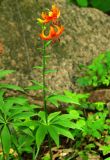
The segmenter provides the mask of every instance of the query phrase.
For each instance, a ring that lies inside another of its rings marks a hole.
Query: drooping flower
[[[52,5],[52,7],[50,11],[49,12],[49,13],[42,12],[41,16],[42,18],[43,19],[38,18],[37,20],[39,20],[37,21],[43,24],[50,22],[50,21],[55,22],[57,18],[58,19],[60,15],[60,10],[54,5]]]
[[[52,40],[53,41],[57,40],[60,36],[64,30],[64,27],[63,26],[57,26],[57,25],[54,25],[56,28],[54,28],[53,26],[50,26],[49,34],[48,35],[45,35],[44,31],[45,32],[45,30],[42,30],[42,33],[40,34],[40,36],[42,40]],[[55,29],[57,29],[55,30]],[[56,31],[57,30],[57,31]]]

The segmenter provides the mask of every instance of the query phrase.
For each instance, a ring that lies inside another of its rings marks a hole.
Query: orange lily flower
[[[42,19],[38,18],[37,20],[39,20],[37,21],[44,24],[50,22],[51,21],[55,22],[58,17],[59,19],[60,14],[60,10],[54,5],[52,5],[52,7],[50,11],[48,12],[50,13],[44,13],[43,11],[41,15]]]
[[[44,32],[45,31],[44,29],[40,35],[41,39],[44,40],[50,40],[54,41],[57,40],[64,30],[64,27],[63,26],[59,26],[55,25],[55,26],[57,30],[56,32],[53,26],[50,26],[50,30],[48,35],[46,36]]]

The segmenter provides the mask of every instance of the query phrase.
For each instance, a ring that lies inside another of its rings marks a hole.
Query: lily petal
[[[42,17],[42,21],[40,20],[40,22],[39,19],[38,20],[39,22],[44,23],[44,24],[50,22],[51,21],[55,21],[58,17],[59,19],[60,14],[60,10],[54,5],[52,5],[52,7],[50,11],[49,12],[49,13],[42,12],[41,17]]]
[[[45,31],[44,29],[40,35],[41,39],[44,40],[53,40],[54,38],[54,40],[59,38],[59,37],[62,33],[64,31],[64,27],[63,26],[59,26],[55,25],[55,28],[52,26],[50,26],[49,34],[46,36],[44,32]],[[56,27],[57,31],[55,31],[55,29]]]

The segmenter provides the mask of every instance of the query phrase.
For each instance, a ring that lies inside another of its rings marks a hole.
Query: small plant
[[[93,60],[91,64],[87,66],[83,66],[83,72],[82,77],[77,79],[77,83],[81,86],[89,86],[93,87],[108,86],[110,85],[110,52],[108,51],[104,53],[98,55],[98,57]]]
[[[40,36],[43,41],[43,49],[41,49],[42,51],[42,66],[40,66],[40,68],[42,71],[42,77],[43,77],[41,86],[43,94],[43,103],[44,111],[40,111],[38,114],[39,119],[38,120],[37,125],[38,123],[38,127],[36,129],[36,136],[37,152],[35,156],[35,158],[36,158],[39,152],[40,147],[46,136],[48,137],[50,153],[50,160],[52,160],[51,140],[53,140],[57,146],[58,148],[59,146],[59,136],[62,135],[67,137],[73,139],[73,137],[70,130],[74,128],[73,124],[71,120],[75,118],[74,117],[72,114],[61,114],[61,112],[54,112],[49,114],[48,111],[48,109],[47,102],[51,103],[56,106],[58,107],[58,102],[74,103],[78,103],[78,100],[75,100],[66,96],[67,95],[56,94],[52,94],[48,96],[47,95],[48,89],[46,83],[45,75],[51,72],[53,72],[53,70],[47,70],[46,67],[46,49],[49,44],[54,43],[59,40],[60,35],[61,35],[64,30],[64,28],[60,23],[58,20],[58,19],[60,16],[60,10],[54,5],[52,5],[52,9],[47,13],[42,12],[41,17],[42,15],[42,19],[38,18],[38,24],[41,26],[42,32],[40,35]],[[45,35],[45,33],[48,28],[49,25],[49,34],[47,35]],[[34,67],[37,68],[39,68],[39,66]]]
[[[21,87],[15,85],[7,84],[0,83],[0,122],[0,142],[2,147],[2,151],[1,158],[4,159],[4,160],[9,158],[9,156],[10,152],[12,157],[13,153],[16,157],[17,156],[19,155],[19,159],[21,154],[19,148],[20,148],[20,144],[18,148],[17,145],[18,145],[17,141],[24,136],[23,135],[23,134],[29,136],[29,130],[27,126],[26,128],[26,125],[24,130],[21,126],[22,122],[27,120],[27,118],[29,118],[35,115],[34,111],[33,113],[34,106],[29,105],[26,98],[20,96],[14,97],[6,97],[5,94],[7,91],[7,89],[16,90],[21,92],[25,92],[24,91]],[[9,70],[0,70],[0,78],[4,78],[7,74],[13,73],[15,71]],[[21,132],[22,129],[22,134],[20,134]],[[16,138],[16,142],[15,144],[15,140]],[[23,149],[25,150],[25,146]],[[27,130],[27,132],[24,131]],[[23,143],[22,146],[24,146]],[[15,158],[14,156],[13,158]],[[20,138],[19,137],[20,135]]]

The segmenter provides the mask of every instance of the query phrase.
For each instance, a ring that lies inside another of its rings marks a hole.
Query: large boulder
[[[56,0],[53,2],[57,4],[61,11],[61,17],[60,19],[65,28],[65,30],[61,38],[60,42],[48,47],[46,52],[51,56],[48,60],[48,64],[47,68],[52,69],[56,69],[57,71],[56,73],[52,73],[47,76],[47,83],[51,90],[60,90],[71,89],[75,91],[79,91],[81,89],[75,83],[76,78],[81,75],[81,70],[79,67],[80,64],[88,64],[95,57],[102,52],[110,49],[110,17],[102,12],[96,9],[90,8],[80,8],[74,5],[67,5],[65,0]],[[40,31],[40,29],[36,22],[36,18],[40,16],[41,11],[42,11],[47,7],[51,6],[52,2],[48,0],[45,2],[41,0],[35,2],[35,0],[25,0],[19,1],[7,0],[3,0],[0,5],[0,13],[1,17],[0,22],[0,40],[3,44],[5,49],[4,53],[0,56],[0,64],[1,68],[6,69],[13,69],[17,70],[16,74],[7,79],[11,82],[19,84],[23,86],[30,85],[30,79],[36,79],[39,81],[41,81],[40,71],[31,68],[36,65],[41,65],[41,58],[42,60],[41,52],[37,48],[41,47],[42,43],[39,39],[38,35]]]

